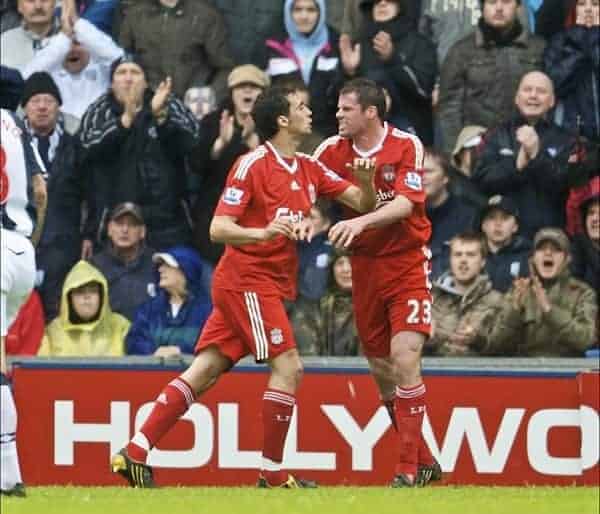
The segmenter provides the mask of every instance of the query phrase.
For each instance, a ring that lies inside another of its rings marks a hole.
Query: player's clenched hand
[[[346,166],[351,169],[355,177],[362,183],[370,183],[373,179],[374,173],[376,168],[375,166],[376,162],[376,158],[354,158],[352,165],[348,162]]]
[[[293,224],[294,239],[298,241],[304,241],[311,242],[315,230],[313,222],[308,218],[306,218],[301,221]]]
[[[337,248],[348,248],[354,240],[364,229],[364,224],[360,217],[338,222],[329,230],[328,237],[333,246]]]
[[[263,239],[266,241],[270,240],[280,235],[282,235],[290,239],[295,239],[293,223],[287,218],[277,218],[272,221],[269,224],[264,230],[264,234]]]

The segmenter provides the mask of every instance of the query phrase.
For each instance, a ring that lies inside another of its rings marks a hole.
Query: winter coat
[[[129,320],[133,320],[135,312],[140,305],[155,295],[155,266],[152,261],[153,250],[144,246],[133,260],[129,262],[125,262],[116,255],[109,241],[106,248],[92,257],[91,263],[99,269],[107,279],[110,301],[113,311],[119,313]]]
[[[310,243],[303,241],[299,242],[297,247],[299,267],[298,268],[298,295],[318,302],[327,290],[328,282],[334,249],[328,239],[327,232],[315,235]]]
[[[529,34],[524,29],[510,44],[498,45],[493,41],[485,38],[480,24],[475,31],[457,42],[451,47],[441,68],[438,112],[445,150],[450,154],[462,127],[469,125],[479,125],[490,128],[496,125],[514,112],[514,100],[519,82],[524,74],[530,71],[541,69],[544,40]]]
[[[483,350],[485,354],[508,356],[539,357],[576,357],[583,356],[583,352],[596,341],[596,326],[598,311],[596,292],[587,285],[571,276],[567,264],[553,283],[543,285],[552,307],[549,313],[543,313],[539,307],[532,288],[526,294],[523,307],[516,309],[513,305],[513,289],[505,296],[499,313]]]
[[[293,79],[306,83],[310,96],[310,106],[312,113],[313,130],[323,137],[331,136],[337,132],[337,123],[335,118],[337,99],[332,88],[335,81],[340,63],[339,58],[339,34],[332,28],[325,25],[325,20],[321,15],[313,32],[326,30],[328,34],[328,40],[320,49],[314,48],[318,52],[313,61],[308,82],[304,81],[301,72],[300,56],[295,52],[292,35],[296,38],[300,37],[293,21],[289,21],[290,15],[286,19],[286,28],[275,29],[258,47],[252,62],[265,71],[271,78],[273,84]],[[284,9],[292,10],[293,1],[286,0]],[[324,8],[324,0],[317,0],[321,7],[321,13]],[[307,44],[311,43],[308,37]]]
[[[519,211],[520,233],[531,240],[539,228],[547,226],[565,227],[565,206],[569,183],[569,173],[568,160],[574,146],[574,140],[572,136],[553,123],[543,120],[538,121],[534,127],[540,139],[540,149],[536,157],[521,171],[517,171],[516,164],[520,146],[516,138],[516,130],[527,123],[522,118],[517,117],[500,125],[486,136],[471,179],[488,196],[500,194],[509,197],[517,204]]]
[[[161,5],[158,0],[135,2],[127,11],[120,30],[119,43],[122,48],[139,56],[150,87],[155,88],[168,76],[172,77],[173,91],[178,97],[183,98],[185,91],[192,86],[212,85],[220,99],[225,98],[227,77],[234,64],[226,39],[227,32],[221,14],[216,9],[205,2],[196,0],[181,0],[172,8]]]
[[[141,206],[148,233],[147,240],[151,246],[160,249],[187,241],[190,236],[190,224],[186,201],[186,180],[184,158],[199,140],[199,124],[190,110],[176,97],[170,96],[167,102],[167,120],[159,126],[152,114],[150,104],[153,93],[146,89],[143,107],[129,129],[123,127],[120,120],[124,108],[109,91],[90,106],[83,118],[78,136],[82,149],[82,158],[90,176],[90,190],[88,196],[89,210],[86,237],[101,242],[103,236],[108,213],[118,203],[129,201]]]
[[[432,226],[432,234],[429,244],[432,254],[432,279],[436,279],[449,268],[449,241],[459,233],[472,230],[476,217],[476,211],[474,207],[462,201],[450,192],[449,196],[443,204],[437,207],[427,206],[427,216],[431,222]]]
[[[581,123],[580,133],[588,139],[600,142],[600,27],[587,28],[583,26],[574,26],[555,35],[549,42],[544,53],[544,69],[553,81],[558,104],[556,111],[556,119],[558,124],[574,133],[578,131],[578,117]]]
[[[475,330],[476,334],[475,338],[469,346],[465,355],[478,355],[477,348],[484,344],[486,338],[502,298],[501,294],[492,288],[492,284],[487,275],[481,274],[463,295],[455,289],[454,278],[449,270],[441,276],[434,284],[433,293],[433,306],[432,315],[435,325],[434,334],[425,346],[437,355],[452,355],[452,350],[448,348],[449,338],[460,329],[469,326]]]
[[[234,118],[234,131],[231,141],[222,151],[218,158],[214,159],[211,155],[211,149],[220,132],[220,121],[223,110],[227,109],[233,114],[233,107],[229,101],[224,108],[208,114],[201,120],[199,139],[190,156],[189,160],[191,171],[199,176],[198,192],[193,208],[192,216],[194,223],[193,242],[200,255],[215,266],[224,252],[224,245],[210,241],[209,229],[215,209],[222,194],[229,171],[238,157],[251,150],[242,139],[242,128]]]
[[[342,291],[337,288],[332,288],[320,301],[320,335],[319,339],[320,349],[320,355],[333,356],[355,356],[359,354],[360,348],[360,340],[358,336],[355,321],[352,300],[352,295],[351,291]]]
[[[371,79],[387,90],[390,95],[392,104],[388,119],[396,126],[404,130],[412,129],[426,145],[432,144],[433,138],[431,96],[438,73],[437,55],[434,44],[427,38],[413,29],[411,21],[404,17],[397,17],[387,22],[379,23],[374,21],[370,12],[365,18],[359,41],[361,45],[361,61],[356,75]],[[373,48],[372,40],[379,31],[384,31],[390,34],[394,47],[393,53],[389,61],[383,61]]]
[[[203,264],[197,253],[192,248],[180,246],[166,250],[170,255],[174,257],[185,276],[187,282],[186,286],[188,295],[175,316],[173,315],[168,292],[157,285],[157,296],[142,304],[136,312],[134,320],[126,340],[127,354],[132,355],[152,355],[159,346],[178,346],[183,354],[192,354],[201,331],[211,311],[212,306],[208,291],[203,288],[201,278],[203,270]],[[158,273],[155,281],[158,285]]]
[[[600,250],[587,235],[581,234],[574,237],[571,248],[571,253],[572,257],[571,266],[572,273],[574,277],[586,283],[596,291],[600,291]]]
[[[485,271],[490,279],[494,289],[504,293],[511,287],[515,278],[523,278],[529,276],[529,266],[528,261],[531,253],[532,245],[530,241],[520,236],[516,236],[509,244],[499,249],[497,253],[487,252]]]
[[[77,263],[66,277],[62,293],[60,315],[47,326],[45,335],[38,355],[42,356],[79,357],[118,356],[124,355],[124,339],[130,325],[129,321],[122,316],[111,311],[108,293],[108,286],[105,278],[100,271],[86,261],[81,260]],[[90,282],[98,282],[101,286],[101,295],[100,314],[94,321],[77,323],[73,322],[73,313],[68,294],[73,290]]]

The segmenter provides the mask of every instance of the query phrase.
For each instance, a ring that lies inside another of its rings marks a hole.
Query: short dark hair
[[[432,147],[427,147],[425,150],[425,156],[428,156],[438,163],[438,164],[444,171],[445,175],[449,175],[450,165],[450,161],[446,153],[442,151]]]
[[[360,104],[363,111],[372,106],[376,107],[378,115],[381,120],[384,120],[386,113],[385,95],[382,88],[373,81],[365,78],[357,78],[349,81],[344,85],[340,91],[340,95],[344,95],[353,93],[356,94],[359,105]]]
[[[458,234],[451,238],[449,243],[451,252],[453,242],[454,244],[455,242],[472,243],[478,243],[480,247],[480,251],[483,258],[487,258],[488,250],[485,238],[480,232],[469,231],[465,231]]]
[[[260,138],[263,142],[271,138],[277,134],[279,130],[278,120],[279,116],[289,116],[290,112],[290,103],[287,97],[296,92],[296,89],[284,86],[274,86],[267,89],[259,95],[255,103],[252,114],[255,124],[256,130]]]

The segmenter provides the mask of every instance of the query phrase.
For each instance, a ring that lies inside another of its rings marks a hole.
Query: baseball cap
[[[513,200],[508,197],[501,195],[496,195],[489,198],[488,203],[481,211],[480,216],[481,224],[484,220],[491,211],[495,209],[499,209],[510,215],[514,216],[518,222],[519,218],[519,212],[518,208],[516,204]]]
[[[228,88],[231,89],[242,84],[252,84],[264,89],[270,85],[270,77],[264,72],[254,65],[250,64],[245,64],[234,68],[230,73],[228,77],[227,84]]]
[[[153,263],[159,264],[163,262],[170,266],[174,268],[179,268],[179,265],[177,261],[174,256],[169,253],[165,252],[161,252],[153,254],[152,259]]]
[[[136,204],[132,202],[125,202],[119,204],[115,206],[110,215],[110,220],[114,220],[126,214],[133,216],[140,224],[144,224],[143,214],[140,207]]]
[[[570,249],[570,243],[568,238],[564,231],[558,228],[552,227],[547,227],[539,230],[536,234],[534,238],[534,249],[537,249],[542,243],[546,241],[550,241],[554,243],[564,252],[569,253]]]

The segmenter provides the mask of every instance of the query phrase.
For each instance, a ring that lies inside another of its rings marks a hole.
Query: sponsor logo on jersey
[[[338,174],[331,170],[327,170],[326,172],[325,170],[325,175],[334,181],[340,181],[342,180],[340,176]]]
[[[240,205],[242,197],[243,197],[244,191],[235,187],[227,187],[223,195],[223,200],[225,204],[232,205]]]
[[[287,219],[293,223],[298,223],[304,219],[304,214],[300,211],[294,211],[287,207],[279,207],[275,214],[275,219]]]
[[[379,188],[376,193],[376,209],[387,203],[391,202],[395,197],[395,193],[393,190],[385,191]]]
[[[413,171],[414,172],[408,172],[404,181],[406,186],[411,189],[417,191],[422,191],[422,181],[421,177],[418,173]]]
[[[282,330],[279,328],[273,328],[270,332],[270,339],[272,344],[274,345],[278,345],[283,343],[284,339]]]
[[[392,183],[395,182],[396,178],[396,173],[393,165],[389,164],[384,164],[381,169],[383,180],[388,183]]]

